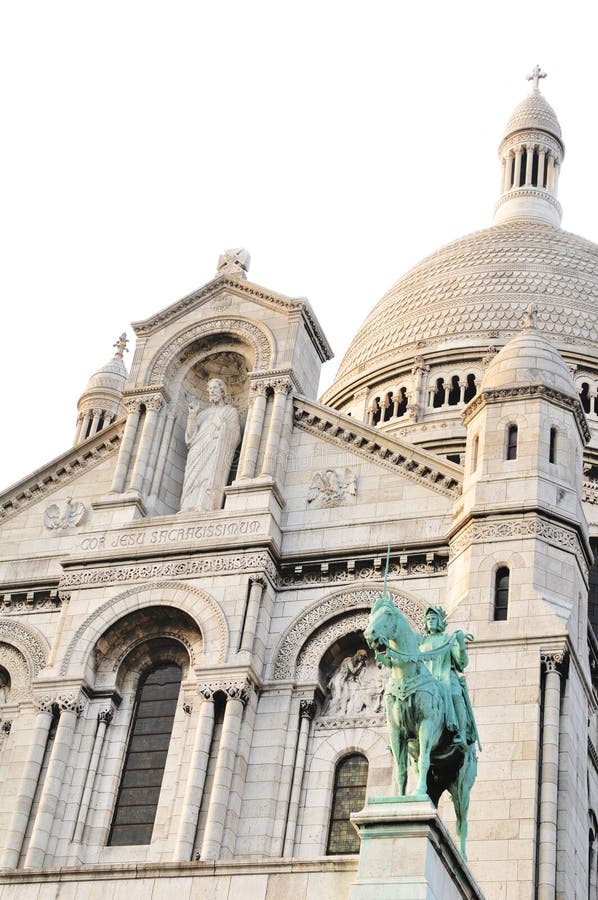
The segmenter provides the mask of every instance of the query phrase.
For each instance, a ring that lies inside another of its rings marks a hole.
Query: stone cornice
[[[356,420],[314,402],[296,397],[294,401],[294,422],[296,426],[328,442],[355,454],[418,483],[427,488],[454,499],[460,495],[463,475],[460,468],[410,444],[389,436]]]
[[[302,317],[306,328],[322,360],[325,361],[332,358],[332,351],[308,302],[304,299],[292,299],[265,289],[253,283],[226,275],[222,275],[148,319],[131,324],[137,336],[149,335],[185,314],[190,310],[208,301],[224,287],[228,287],[262,305],[289,314],[297,311]]]
[[[81,474],[103,461],[118,450],[122,435],[124,420],[119,420],[82,443],[74,447],[0,494],[0,523],[23,509],[48,496],[57,489],[74,480]]]
[[[487,403],[493,403],[507,401],[527,400],[531,398],[542,398],[555,403],[571,411],[575,418],[582,437],[587,444],[591,438],[591,433],[578,397],[573,397],[542,384],[535,384],[482,390],[473,398],[461,413],[464,424],[468,425],[481,407]]]

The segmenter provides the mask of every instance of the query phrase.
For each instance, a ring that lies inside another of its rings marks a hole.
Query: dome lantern
[[[512,219],[526,219],[556,226],[560,225],[562,210],[557,198],[558,177],[564,154],[564,149],[559,122],[552,108],[539,89],[539,81],[547,75],[536,65],[528,77],[532,84],[532,91],[515,109],[509,120],[499,148],[501,163],[501,194],[495,210],[495,223],[499,224]]]

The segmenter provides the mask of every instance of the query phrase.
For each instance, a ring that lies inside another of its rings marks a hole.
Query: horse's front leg
[[[419,778],[415,794],[427,796],[427,778],[430,765],[430,758],[433,745],[434,731],[434,724],[429,720],[424,719],[421,723],[418,730],[419,740],[419,753],[418,762]]]
[[[388,726],[390,738],[391,750],[395,763],[399,796],[404,796],[406,791],[408,770],[407,751],[407,741],[402,739],[395,715],[396,700],[388,694],[385,699]]]

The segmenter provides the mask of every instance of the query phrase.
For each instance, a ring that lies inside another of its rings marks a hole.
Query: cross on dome
[[[527,77],[527,81],[533,81],[533,90],[537,92],[539,89],[539,80],[546,77],[546,73],[542,71],[541,67],[537,64],[533,69],[531,73]]]

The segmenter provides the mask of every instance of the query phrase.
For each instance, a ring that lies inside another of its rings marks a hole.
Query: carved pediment
[[[294,401],[294,418],[295,426],[341,448],[402,475],[434,491],[454,499],[461,494],[463,473],[459,467],[407,442],[390,436],[327,407],[297,396]]]

